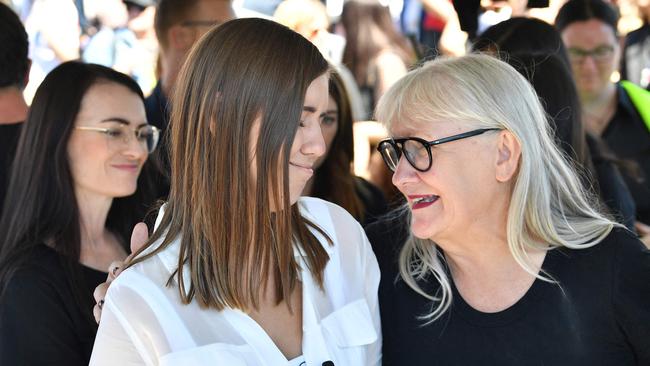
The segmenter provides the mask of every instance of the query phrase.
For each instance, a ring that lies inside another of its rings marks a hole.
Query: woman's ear
[[[521,155],[521,146],[519,140],[509,131],[502,131],[499,135],[498,139],[496,168],[495,172],[497,181],[502,182],[510,181],[515,175],[518,168]]]

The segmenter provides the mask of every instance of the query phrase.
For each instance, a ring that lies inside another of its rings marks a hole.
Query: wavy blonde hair
[[[549,275],[540,275],[531,263],[527,248],[547,249],[561,247],[580,249],[594,246],[607,236],[614,226],[620,226],[602,213],[597,199],[588,192],[569,163],[554,142],[551,129],[544,111],[532,86],[511,66],[488,55],[475,54],[457,58],[442,58],[429,62],[412,71],[394,85],[380,100],[376,112],[377,118],[389,128],[392,124],[430,121],[435,118],[467,125],[470,120],[472,128],[498,128],[510,131],[521,144],[521,156],[507,216],[507,240],[510,252],[523,269],[542,280],[552,281]],[[433,301],[431,312],[420,317],[428,323],[436,321],[452,304],[451,284],[446,272],[444,257],[434,241],[418,239],[410,235],[400,253],[399,264],[401,276],[408,285],[421,295]],[[426,293],[417,282],[431,274],[441,284],[437,294]]]

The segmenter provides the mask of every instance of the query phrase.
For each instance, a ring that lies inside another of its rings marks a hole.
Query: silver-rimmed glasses
[[[77,126],[75,129],[86,131],[92,131],[101,133],[105,135],[110,148],[118,148],[120,144],[128,144],[132,136],[150,153],[154,151],[159,141],[160,131],[157,127],[150,125],[142,125],[133,130],[125,126],[115,127],[106,127],[108,128],[85,126]]]

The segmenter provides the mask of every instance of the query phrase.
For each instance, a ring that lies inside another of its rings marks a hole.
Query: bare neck
[[[160,79],[162,90],[165,96],[169,97],[178,77],[181,68],[188,54],[175,50],[164,50],[161,54],[161,70]]]
[[[581,94],[580,97],[583,110],[583,122],[588,131],[598,136],[602,134],[616,111],[616,102],[617,94],[615,84],[611,83],[601,93],[590,95]]]
[[[77,190],[76,195],[79,211],[82,247],[87,246],[91,247],[99,245],[104,242],[106,238],[109,234],[106,228],[106,220],[113,200],[112,198],[98,195],[81,190]]]
[[[511,306],[524,296],[534,282],[536,277],[524,269],[515,259],[509,248],[506,232],[506,222],[504,214],[504,219],[497,219],[490,223],[480,223],[473,226],[456,237],[435,241],[443,249],[455,285],[464,300],[474,308],[484,312],[495,312],[503,310]],[[538,273],[545,257],[545,251],[539,250],[527,249],[528,263],[534,273]]]
[[[26,103],[21,90],[14,87],[0,88],[0,124],[8,124],[25,121],[28,111],[28,107]]]

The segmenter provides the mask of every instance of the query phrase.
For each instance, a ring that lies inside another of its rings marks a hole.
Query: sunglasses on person
[[[431,141],[427,141],[418,137],[396,138],[390,138],[380,141],[377,148],[388,168],[394,173],[403,154],[411,166],[415,169],[421,172],[426,172],[432,167],[432,156],[431,147],[479,135],[489,131],[497,131],[502,129],[496,128],[488,128],[486,129],[479,129]]]

